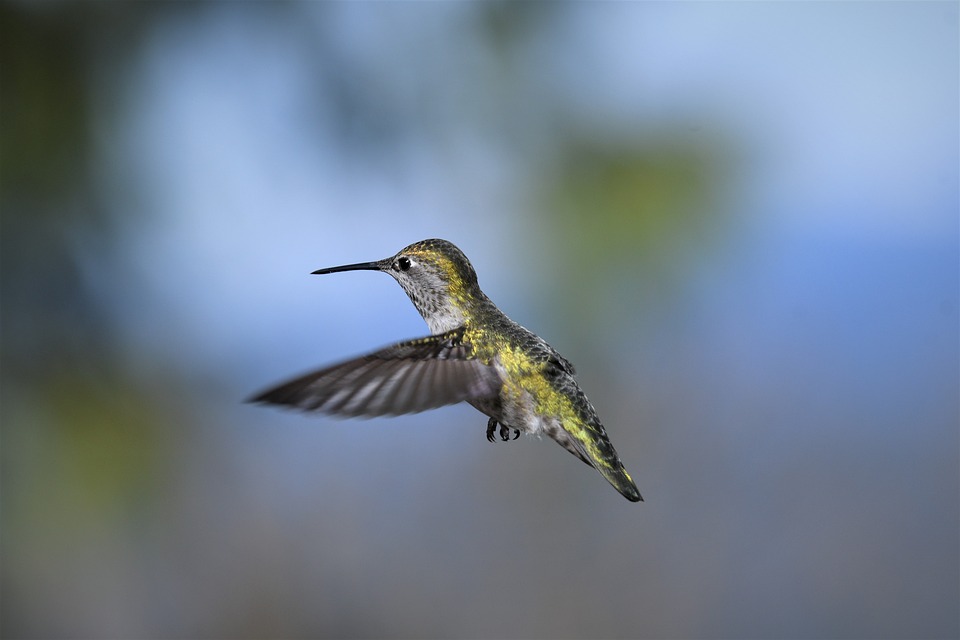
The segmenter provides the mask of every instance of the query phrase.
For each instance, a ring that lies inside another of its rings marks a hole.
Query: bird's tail
[[[642,502],[643,498],[631,477],[622,464],[618,461],[616,468],[609,470],[600,470],[600,472],[614,488],[630,501],[635,502]]]
[[[624,467],[615,449],[606,434],[603,426],[599,424],[578,424],[575,429],[561,428],[562,433],[550,434],[565,448],[584,462],[597,470],[619,493],[632,502],[644,501],[631,477]]]

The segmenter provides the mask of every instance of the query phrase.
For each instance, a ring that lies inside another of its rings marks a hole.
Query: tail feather
[[[602,425],[595,426],[578,424],[572,430],[560,425],[554,429],[546,429],[546,433],[572,454],[599,472],[619,493],[632,502],[644,501],[631,477],[624,467],[615,449],[606,435]]]

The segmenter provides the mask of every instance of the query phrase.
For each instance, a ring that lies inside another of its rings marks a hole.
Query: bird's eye
[[[402,271],[407,271],[411,266],[411,260],[405,256],[398,258],[396,265]]]

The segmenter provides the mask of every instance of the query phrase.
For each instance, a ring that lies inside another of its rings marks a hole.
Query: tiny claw
[[[505,442],[509,440],[509,428],[501,423],[499,433],[501,440]]]
[[[513,440],[514,440],[518,439],[520,435],[520,431],[516,429],[514,429],[514,435]]]
[[[495,442],[494,431],[497,425],[497,421],[493,418],[489,418],[487,426],[486,435],[487,440],[492,443]]]

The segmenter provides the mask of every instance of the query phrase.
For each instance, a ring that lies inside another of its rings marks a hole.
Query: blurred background
[[[958,201],[960,96],[957,3],[47,3],[0,4],[2,275],[2,635],[9,638],[590,637],[956,637],[960,631],[960,375],[958,371]],[[547,439],[487,444],[484,417],[466,404],[403,418],[343,421],[243,404],[248,395],[307,370],[427,332],[423,322],[393,279],[369,272],[310,276],[319,267],[381,258],[428,236],[450,239],[470,257],[488,296],[570,358],[647,502],[629,504],[598,475]]]

